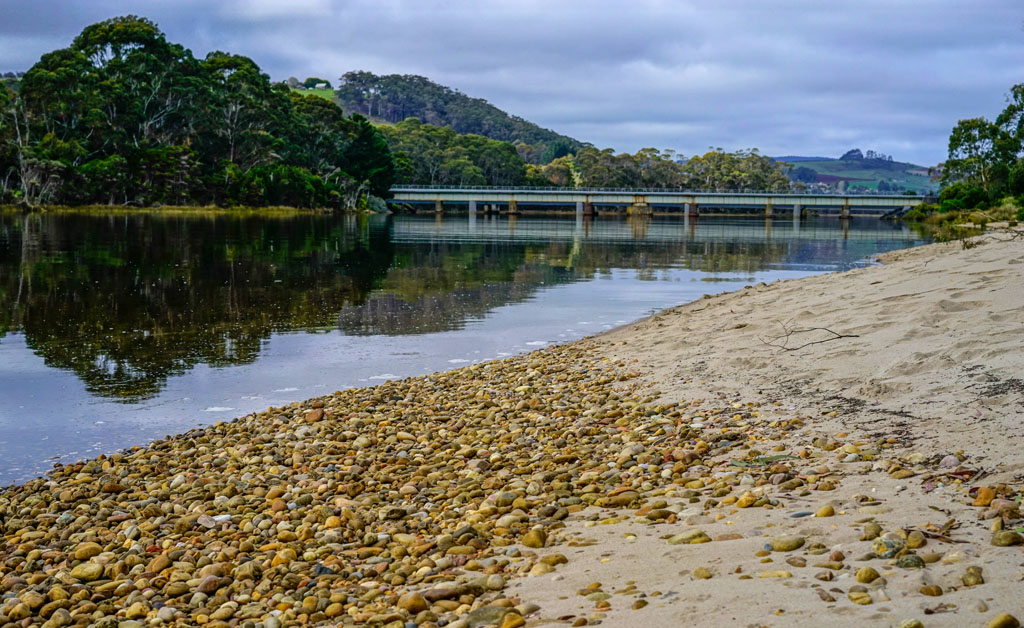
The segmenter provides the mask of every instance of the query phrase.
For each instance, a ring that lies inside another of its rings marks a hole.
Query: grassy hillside
[[[808,160],[791,157],[777,159],[793,165],[789,174],[792,179],[813,186],[829,187],[835,189],[844,185],[848,191],[867,190],[878,190],[881,183],[884,191],[899,191],[903,190],[920,194],[929,194],[938,191],[938,183],[930,180],[927,168],[916,164],[880,159],[826,159]],[[806,171],[813,171],[813,175]]]
[[[334,101],[334,90],[330,89],[300,89],[292,88],[292,92],[297,92],[304,95],[315,95],[323,98],[327,100]]]

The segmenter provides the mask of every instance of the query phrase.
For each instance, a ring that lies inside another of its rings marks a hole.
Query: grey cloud
[[[599,145],[632,151],[645,146],[672,148],[689,155],[714,146],[736,149],[756,146],[767,154],[837,154],[853,146],[878,150],[930,165],[943,159],[949,130],[959,118],[998,113],[1008,88],[1022,79],[1019,72],[1024,53],[1023,13],[1018,0],[979,0],[967,3],[938,3],[915,0],[867,0],[846,4],[804,0],[772,2],[569,1],[503,0],[497,2],[398,0],[235,0],[216,2],[189,0],[58,2],[54,0],[6,0],[0,21],[0,69],[25,69],[47,50],[66,45],[81,28],[96,20],[128,13],[142,14],[158,22],[171,39],[186,44],[200,57],[215,48],[252,56],[273,78],[314,75],[335,78],[349,69],[421,74],[548,127]]]

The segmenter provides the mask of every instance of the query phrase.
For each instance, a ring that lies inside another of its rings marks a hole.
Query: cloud
[[[220,12],[225,19],[253,20],[309,18],[314,17],[321,17],[330,14],[332,6],[329,0],[288,0],[284,2],[277,0],[235,0],[223,3]]]
[[[715,145],[730,149],[756,147],[768,154],[839,154],[857,145],[928,165],[943,160],[949,131],[959,118],[996,114],[1004,105],[1004,94],[1018,81],[1024,46],[1019,0],[978,0],[968,3],[934,3],[917,0],[864,0],[847,5],[808,0],[781,0],[770,3],[735,2],[580,0],[554,3],[537,0],[300,0],[294,1],[109,0],[69,3],[52,0],[6,0],[0,31],[0,57],[14,69],[25,69],[48,49],[64,46],[89,22],[133,12],[156,20],[171,39],[191,47],[198,57],[216,48],[250,56],[276,79],[316,75],[334,79],[349,70],[424,75],[545,126],[595,144],[630,151],[646,146],[672,148],[689,155]]]

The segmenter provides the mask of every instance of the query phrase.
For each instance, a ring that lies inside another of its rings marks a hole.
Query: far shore
[[[109,456],[56,468],[48,477],[0,490],[0,601],[0,624],[140,628],[146,625],[269,628],[308,625],[441,628],[598,625],[607,626],[1015,626],[1024,613],[1020,592],[1024,466],[1020,419],[1024,411],[1024,239],[1021,231],[998,228],[979,238],[887,253],[879,266],[754,286],[682,305],[592,338],[452,371],[342,391],[203,428]]]

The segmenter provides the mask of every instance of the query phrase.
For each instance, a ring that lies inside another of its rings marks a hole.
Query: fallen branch
[[[763,338],[759,338],[763,344],[785,351],[796,351],[803,348],[814,345],[821,344],[844,338],[856,338],[860,335],[850,334],[842,334],[825,327],[815,327],[803,329],[790,329],[785,323],[779,322],[780,327],[782,327],[783,333],[778,336],[772,337],[767,340]],[[818,340],[810,341],[795,347],[788,347],[790,340],[794,335],[814,332],[817,331],[822,331],[832,335],[830,337]]]

